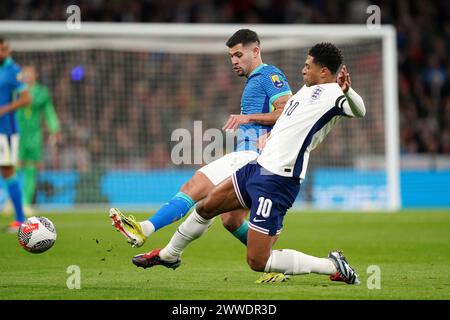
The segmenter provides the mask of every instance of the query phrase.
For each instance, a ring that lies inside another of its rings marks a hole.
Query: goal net
[[[225,136],[220,130],[230,114],[240,113],[240,97],[246,80],[236,76],[232,70],[225,42],[238,28],[247,27],[256,31],[261,39],[262,56],[264,63],[275,65],[285,73],[294,93],[301,88],[301,69],[309,48],[317,42],[334,42],[341,49],[352,79],[352,85],[365,101],[367,113],[363,119],[341,121],[312,155],[296,206],[324,209],[377,209],[396,210],[400,205],[398,153],[398,128],[396,92],[397,77],[395,31],[386,25],[379,30],[368,30],[365,26],[239,25],[135,24],[83,23],[80,30],[68,30],[64,23],[34,22],[1,22],[0,32],[11,44],[13,58],[22,66],[31,65],[36,66],[39,76],[38,81],[49,88],[61,125],[62,140],[55,151],[45,144],[43,168],[40,173],[35,201],[39,207],[72,209],[80,205],[104,204],[146,208],[156,207],[171,198],[199,167],[232,150],[233,137]]]

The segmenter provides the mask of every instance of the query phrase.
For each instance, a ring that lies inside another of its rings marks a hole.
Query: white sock
[[[178,228],[172,237],[169,243],[160,252],[159,256],[164,260],[173,262],[177,260],[184,250],[191,242],[200,237],[204,234],[211,225],[214,219],[207,220],[201,217],[194,208],[194,210],[185,220]]]
[[[301,252],[289,249],[284,249],[282,250],[273,250],[271,255],[267,262],[265,269],[265,272],[278,272],[291,275],[315,273],[328,275],[332,275],[337,272],[336,268],[331,260],[327,258],[319,258],[305,254]]]
[[[144,220],[146,221],[139,222],[140,225],[144,234],[146,237],[151,236],[149,235],[155,231],[155,227],[154,226],[149,220]]]

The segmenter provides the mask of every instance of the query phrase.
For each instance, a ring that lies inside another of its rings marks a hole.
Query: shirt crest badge
[[[319,86],[315,88],[312,93],[311,98],[313,100],[315,100],[319,98],[321,94],[324,90],[322,87]]]

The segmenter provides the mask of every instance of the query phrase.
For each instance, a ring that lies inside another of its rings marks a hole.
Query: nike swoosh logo
[[[254,222],[263,222],[267,220],[262,219],[262,220],[254,218],[253,221]]]

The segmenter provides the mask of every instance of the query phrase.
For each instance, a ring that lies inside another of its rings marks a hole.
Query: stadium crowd
[[[106,157],[120,167],[165,168],[172,165],[169,160],[171,147],[168,143],[173,127],[190,129],[193,120],[204,119],[203,129],[210,127],[221,128],[223,116],[237,111],[242,83],[232,73],[222,57],[178,59],[176,55],[151,54],[150,59],[143,53],[101,51],[94,54],[83,51],[84,59],[89,64],[74,67],[81,58],[67,53],[55,52],[39,66],[42,82],[52,88],[55,104],[65,132],[65,141],[72,148],[62,149],[59,158],[51,160],[54,168],[75,168],[82,171],[92,164],[99,164]],[[109,1],[18,0],[1,2],[0,20],[66,20],[66,6],[73,4],[81,6],[81,21],[149,22],[228,23],[365,23],[368,15],[365,10],[371,3],[381,7],[381,22],[395,25],[397,29],[401,149],[403,153],[450,154],[450,2],[446,1],[369,1],[362,0],[346,1],[296,0],[223,0]],[[177,70],[184,70],[184,74],[194,74],[193,78],[175,83],[163,79]],[[210,110],[211,117],[205,117],[206,107],[220,104],[226,107],[219,111],[222,118]],[[39,53],[14,55],[19,62],[33,60]],[[133,73],[122,64],[128,60],[133,61]],[[203,72],[211,73],[211,65],[213,73],[210,77],[202,77]],[[52,59],[61,60],[63,65],[51,63]],[[375,124],[375,130],[384,130],[381,124]],[[130,159],[144,159],[137,163],[130,163]],[[225,92],[236,92],[232,96]],[[214,83],[207,78],[217,79]],[[295,90],[300,88],[291,84]]]

